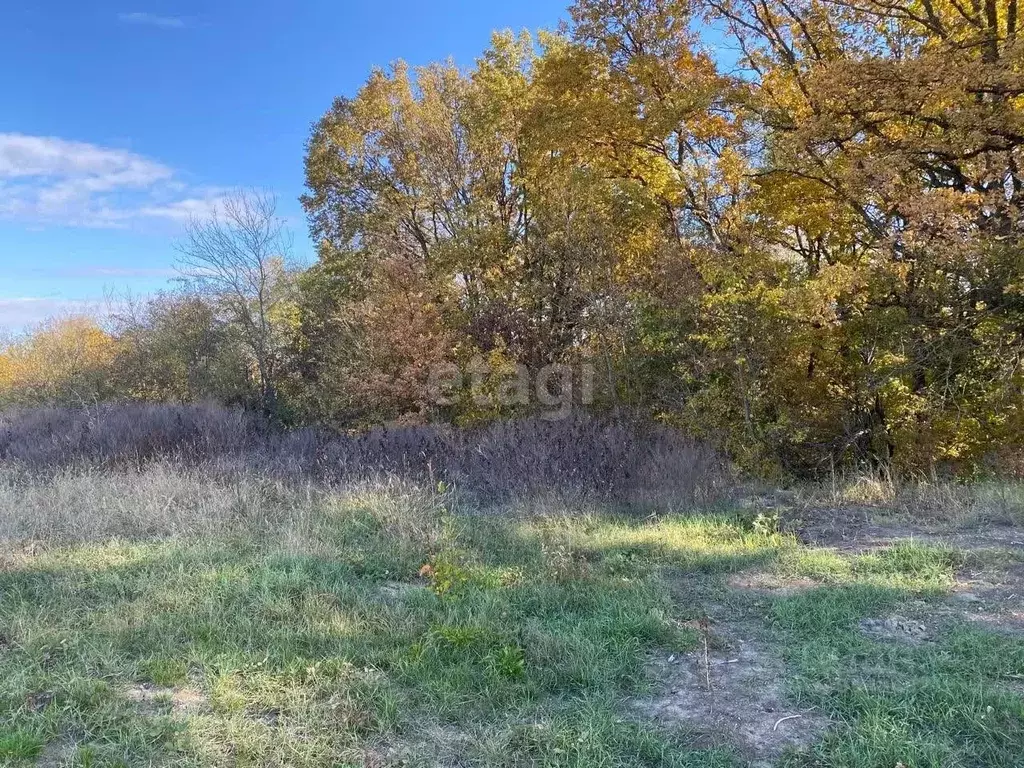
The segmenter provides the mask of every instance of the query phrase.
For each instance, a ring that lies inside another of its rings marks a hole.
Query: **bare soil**
[[[784,597],[793,595],[819,586],[818,582],[812,579],[803,577],[791,577],[766,571],[753,571],[734,574],[729,577],[726,582],[730,588],[745,592],[769,596]]]
[[[945,543],[965,551],[979,551],[997,549],[1017,550],[1024,553],[1024,529],[1014,525],[971,522],[960,527],[930,519],[912,520],[881,507],[857,505],[819,506],[780,510],[780,515],[784,529],[794,532],[804,544],[826,547],[833,547],[845,552],[862,552],[886,546],[896,540],[909,539],[926,542]]]
[[[35,768],[59,768],[69,764],[75,753],[77,745],[70,737],[63,736],[48,743],[36,759]]]
[[[861,632],[876,639],[891,641],[903,642],[914,645],[918,645],[932,640],[933,635],[928,626],[920,621],[897,615],[884,618],[865,618],[858,624]]]
[[[633,701],[632,705],[639,714],[669,727],[686,726],[710,746],[735,747],[750,758],[752,767],[769,766],[789,747],[798,748],[814,742],[829,725],[827,718],[812,710],[795,709],[786,699],[783,690],[785,671],[781,659],[762,637],[763,629],[752,622],[715,622],[708,626],[695,651],[680,655],[660,655],[649,660],[647,674],[658,683],[653,696]]]
[[[850,505],[850,507],[820,507],[785,513],[783,525],[794,532],[806,544],[835,548],[846,553],[863,553],[888,546],[898,540],[911,540],[949,546],[968,555],[966,562],[959,572],[950,597],[937,611],[940,617],[954,617],[984,624],[994,629],[1024,634],[1024,528],[1015,525],[972,522],[959,526],[928,520],[898,520],[879,522],[876,518],[879,508]]]
[[[764,623],[758,617],[728,604],[708,602],[704,609],[717,618],[706,627],[696,650],[680,655],[660,654],[650,659],[646,672],[656,687],[652,695],[630,702],[636,714],[667,726],[688,728],[710,745],[737,747],[755,768],[771,766],[789,748],[799,749],[816,742],[831,724],[821,712],[797,709],[783,692],[786,670],[777,650],[769,644]],[[862,507],[801,510],[799,515],[781,515],[784,528],[794,531],[805,544],[833,548],[849,554],[869,552],[908,539],[948,545],[969,554],[949,597],[939,603],[915,601],[904,615],[872,617],[861,622],[859,630],[880,640],[918,645],[931,642],[943,626],[960,619],[979,622],[999,631],[1024,632],[1024,529],[1012,526],[980,526],[953,528],[905,521],[877,522],[875,509]],[[818,586],[813,579],[783,576],[766,570],[732,574],[725,582],[731,591],[748,598],[789,596]],[[687,584],[690,595],[695,585]]]
[[[124,691],[125,697],[139,707],[156,713],[169,711],[172,715],[186,716],[209,710],[209,702],[205,695],[196,689],[187,687],[178,688],[164,687],[145,684],[132,685]]]

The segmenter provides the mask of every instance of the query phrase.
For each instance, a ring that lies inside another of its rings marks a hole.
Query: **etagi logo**
[[[574,404],[591,405],[594,398],[595,370],[593,364],[585,363],[574,365],[559,363],[546,365],[535,370],[523,364],[515,364],[513,368],[492,366],[483,356],[477,354],[463,370],[453,363],[432,366],[428,377],[428,389],[431,400],[438,406],[452,406],[467,396],[479,407],[498,405],[507,407],[541,405],[541,417],[550,420],[565,419],[571,412]]]

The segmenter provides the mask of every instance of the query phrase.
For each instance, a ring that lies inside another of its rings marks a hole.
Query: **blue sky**
[[[519,0],[505,4],[483,0],[396,0],[385,4],[351,0],[216,0],[180,2],[149,0],[7,0],[0,7],[0,250],[0,328],[17,329],[52,314],[101,307],[107,294],[152,292],[165,284],[171,274],[173,240],[190,213],[205,211],[225,190],[239,186],[267,187],[278,193],[282,213],[293,222],[299,256],[312,256],[297,198],[301,192],[303,147],[310,126],[339,94],[353,94],[374,66],[385,66],[400,57],[416,65],[450,57],[467,66],[485,49],[492,29],[553,28],[563,16],[569,0]]]

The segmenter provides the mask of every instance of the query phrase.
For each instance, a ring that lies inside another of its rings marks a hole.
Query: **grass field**
[[[19,766],[579,766],[846,766],[862,768],[1024,765],[1024,637],[1016,582],[1024,559],[1016,527],[983,546],[964,536],[894,537],[862,546],[807,544],[780,530],[773,516],[732,512],[624,516],[598,506],[559,510],[550,502],[539,516],[523,503],[515,514],[480,514],[445,487],[425,490],[393,481],[332,490],[249,477],[225,479],[160,464],[128,473],[67,472],[45,479],[10,473],[0,483],[3,547],[0,557],[0,764]]]

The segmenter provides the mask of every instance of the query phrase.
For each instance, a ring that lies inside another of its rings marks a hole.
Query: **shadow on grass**
[[[92,764],[137,764],[157,757],[211,764],[363,765],[381,748],[394,759],[425,760],[440,747],[430,728],[455,729],[459,749],[492,766],[534,759],[550,765],[686,766],[731,764],[727,753],[692,750],[686,734],[668,735],[621,721],[614,703],[643,684],[644,654],[656,647],[683,651],[695,638],[672,621],[675,609],[656,573],[664,565],[690,561],[711,572],[731,571],[764,556],[751,543],[708,550],[722,531],[705,534],[696,521],[658,529],[625,521],[579,529],[487,521],[468,522],[443,552],[390,547],[361,535],[358,548],[347,550],[355,534],[342,532],[333,557],[274,554],[267,542],[118,544],[47,553],[24,566],[0,573],[0,617],[10,645],[0,653],[0,706],[10,758],[28,760],[36,745],[63,739],[93,751]],[[206,703],[188,718],[140,707],[126,692],[138,685],[198,689]],[[419,566],[442,553],[457,571],[452,587],[432,590],[416,576]],[[30,700],[44,691],[50,699],[37,709]],[[588,737],[570,749],[564,745],[583,732]]]
[[[722,596],[726,574],[757,567],[834,582],[766,602],[771,628],[797,703],[818,708],[838,724],[808,755],[791,758],[791,765],[855,766],[1010,765],[1023,748],[1021,699],[1002,685],[1024,672],[1024,650],[1018,641],[955,626],[930,645],[906,646],[870,639],[857,625],[946,588],[958,560],[950,551],[904,543],[859,558],[801,550],[791,538],[748,531],[728,517],[670,518],[645,522],[596,516],[518,521],[484,517],[447,519],[440,537],[409,541],[358,515],[340,522],[306,554],[287,554],[268,539],[100,545],[48,552],[0,573],[0,758],[29,765],[47,744],[71,743],[75,764],[132,765],[154,761],[197,765],[427,765],[466,759],[479,765],[728,766],[741,764],[730,752],[700,750],[694,737],[623,720],[616,703],[645,686],[644,661],[653,649],[680,652],[693,647],[697,637],[679,623],[703,614],[701,585]],[[185,713],[159,693],[192,690],[199,705]],[[693,585],[665,582],[679,572],[693,578]]]

